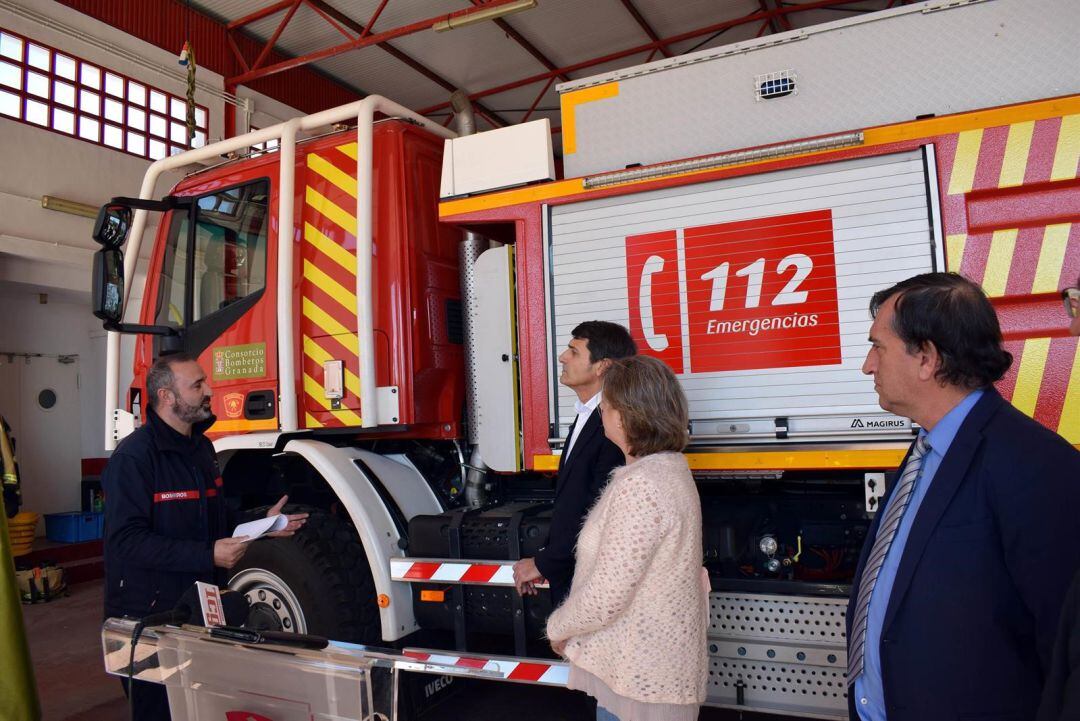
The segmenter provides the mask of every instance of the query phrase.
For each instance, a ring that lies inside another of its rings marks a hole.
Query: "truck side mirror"
[[[123,253],[116,247],[100,249],[93,256],[93,283],[92,292],[94,316],[104,321],[107,329],[111,325],[120,323],[123,313],[124,280]]]
[[[121,247],[126,239],[131,226],[132,216],[131,208],[125,205],[110,203],[101,207],[98,214],[93,231],[93,239],[107,249],[115,249]]]

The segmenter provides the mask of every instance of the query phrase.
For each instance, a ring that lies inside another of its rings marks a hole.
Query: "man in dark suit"
[[[1075,515],[1080,499],[1080,454],[1067,442],[1005,402],[993,387],[1013,360],[1004,349],[996,313],[979,287],[956,274],[933,273],[913,277],[873,296],[871,345],[862,371],[873,376],[882,408],[915,421],[922,428],[869,531],[848,607],[848,695],[851,718],[866,721],[911,721],[975,719],[1030,721],[1036,713],[1067,583],[1080,564]]]
[[[559,465],[554,506],[547,544],[532,558],[521,559],[514,566],[515,585],[521,594],[536,593],[532,584],[543,577],[550,583],[553,607],[559,605],[569,592],[574,570],[574,549],[584,517],[602,491],[613,468],[625,464],[624,455],[604,434],[598,409],[604,373],[613,361],[636,354],[636,346],[627,329],[618,324],[604,321],[586,321],[573,328],[571,341],[559,357],[562,368],[559,382],[575,391],[578,398],[576,405],[577,417],[571,425]]]

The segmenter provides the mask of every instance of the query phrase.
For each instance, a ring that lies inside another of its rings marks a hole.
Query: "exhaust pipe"
[[[462,301],[465,370],[466,374],[466,415],[469,444],[473,449],[468,462],[464,492],[466,504],[474,508],[483,506],[487,499],[488,484],[486,479],[487,468],[477,447],[476,429],[477,425],[476,392],[477,377],[476,360],[478,344],[476,319],[478,308],[476,293],[475,265],[478,258],[490,245],[487,239],[476,233],[466,231],[459,247],[460,286]],[[466,93],[458,88],[451,96],[451,106],[455,114],[454,126],[459,136],[471,135],[477,132],[474,109]]]

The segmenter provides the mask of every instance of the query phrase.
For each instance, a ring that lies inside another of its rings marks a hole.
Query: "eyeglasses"
[[[1076,318],[1080,313],[1080,287],[1070,287],[1062,290],[1061,295],[1067,315],[1071,318]]]

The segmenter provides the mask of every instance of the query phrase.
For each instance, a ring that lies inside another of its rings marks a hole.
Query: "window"
[[[194,253],[191,274],[193,288],[189,305],[186,291],[189,268],[188,237],[188,213],[183,210],[173,211],[168,241],[162,266],[156,316],[156,324],[178,327],[185,326],[185,309],[190,307],[191,321],[196,322],[264,288],[266,283],[266,247],[269,222],[268,211],[269,181],[260,181],[224,190],[198,198]]]
[[[186,100],[9,31],[0,29],[0,118],[12,119],[50,129],[56,132],[153,160],[205,145],[207,141],[207,110],[203,105],[195,108],[196,131],[193,139],[188,141],[186,123]]]
[[[279,146],[279,140],[275,138],[264,142],[252,144],[251,149],[252,149],[251,156],[256,157],[263,154],[277,150]],[[251,125],[249,129],[252,132],[261,129]]]

